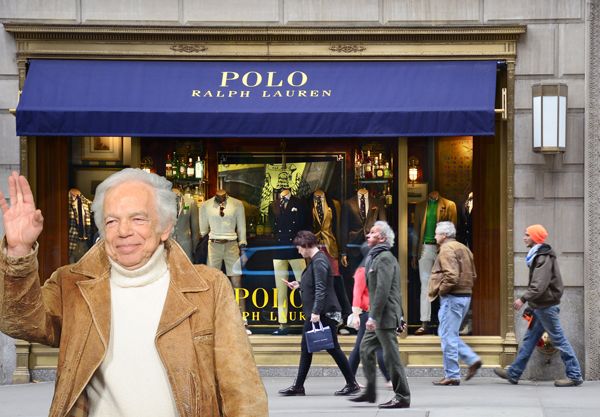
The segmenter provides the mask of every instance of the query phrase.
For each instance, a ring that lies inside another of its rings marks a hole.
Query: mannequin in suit
[[[328,196],[321,190],[316,190],[311,198],[307,199],[308,213],[308,225],[317,238],[318,246],[321,251],[323,251],[328,258],[332,267],[334,275],[340,275],[338,260],[339,251],[338,244],[339,239],[338,236],[341,211],[341,206],[339,201],[333,199]]]
[[[277,292],[278,317],[279,329],[272,335],[284,335],[288,334],[287,324],[288,320],[288,287],[281,279],[291,281],[289,270],[291,268],[296,281],[300,282],[302,273],[306,267],[306,263],[293,245],[293,241],[298,231],[308,229],[307,218],[307,207],[305,201],[291,194],[290,189],[284,189],[269,206],[269,218],[275,239],[275,244],[278,248],[274,250],[273,264],[275,281]]]
[[[457,213],[456,204],[450,200],[441,197],[439,191],[432,191],[426,200],[418,204],[415,209],[415,220],[413,228],[412,241],[412,259],[411,264],[413,269],[419,269],[421,287],[420,294],[420,318],[422,325],[414,334],[419,335],[428,334],[428,324],[431,319],[431,303],[429,302],[427,292],[430,274],[437,255],[437,245],[435,239],[435,230],[437,222],[446,221],[450,221],[456,225],[457,221]]]
[[[193,253],[199,241],[199,216],[196,202],[190,194],[182,195],[179,189],[173,187],[173,191],[177,196],[178,212],[177,222],[174,231],[173,238],[182,248],[192,263],[194,263]]]
[[[73,188],[69,192],[69,231],[68,235],[69,249],[69,263],[76,263],[86,253],[90,246],[92,236],[91,207],[92,201],[88,200],[78,189]]]
[[[241,272],[234,271],[234,265],[240,258],[240,249],[242,258],[247,245],[246,236],[246,223],[244,206],[241,201],[228,195],[225,190],[218,190],[212,198],[200,204],[200,232],[202,236],[209,235],[207,265],[220,270],[225,263],[226,273],[230,278],[234,289],[241,289]],[[246,311],[244,298],[240,298],[239,302],[242,312]]]
[[[358,190],[357,194],[344,202],[342,206],[340,239],[341,245],[341,263],[346,269],[344,276],[344,282],[349,301],[352,302],[352,290],[354,286],[354,282],[353,275],[362,259],[361,246],[376,221],[382,220],[386,220],[385,205],[383,201],[377,199],[370,195],[366,189],[363,188]],[[361,208],[364,201],[364,214]]]

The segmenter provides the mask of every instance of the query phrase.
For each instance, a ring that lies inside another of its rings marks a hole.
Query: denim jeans
[[[438,313],[439,323],[438,333],[441,339],[441,345],[443,353],[443,361],[446,379],[460,380],[460,367],[458,361],[460,359],[464,363],[470,366],[481,359],[467,344],[463,342],[459,335],[460,326],[469,309],[471,297],[459,296],[454,296],[448,293],[445,297],[440,297],[440,308]]]
[[[547,308],[534,310],[534,315],[530,326],[526,331],[522,344],[515,360],[507,371],[508,375],[514,380],[518,381],[522,374],[534,349],[546,330],[554,347],[560,350],[562,359],[566,367],[566,377],[572,380],[582,380],[580,366],[573,349],[571,345],[564,335],[559,319],[560,305],[556,305]]]

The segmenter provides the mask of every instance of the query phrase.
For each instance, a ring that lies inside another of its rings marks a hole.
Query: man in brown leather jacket
[[[9,179],[10,208],[0,191],[0,201],[6,234],[0,245],[0,313],[0,331],[12,337],[60,348],[56,386],[49,416],[95,416],[110,415],[133,416],[268,416],[267,399],[229,282],[221,272],[203,265],[193,266],[177,242],[170,239],[176,217],[175,196],[167,179],[135,169],[125,169],[106,180],[98,188],[92,209],[102,238],[78,263],[59,268],[41,288],[39,283],[36,241],[44,226],[41,211],[36,209],[27,179],[14,172]]]
[[[460,326],[469,309],[473,286],[476,279],[476,273],[472,253],[466,246],[456,240],[456,228],[452,222],[445,221],[437,223],[435,234],[436,243],[440,246],[437,257],[433,266],[428,286],[428,295],[430,303],[440,296],[440,308],[438,314],[440,324],[438,331],[441,341],[445,376],[442,380],[434,381],[434,385],[460,385],[460,379],[458,359],[469,366],[469,372],[465,380],[469,380],[482,365],[481,359],[459,336]]]

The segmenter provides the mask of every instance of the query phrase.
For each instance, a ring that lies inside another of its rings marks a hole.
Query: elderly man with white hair
[[[476,274],[472,251],[464,245],[456,240],[456,229],[453,223],[448,221],[438,222],[435,231],[435,239],[440,248],[431,273],[428,289],[428,295],[430,303],[440,296],[440,308],[438,314],[440,324],[438,330],[442,346],[445,377],[438,381],[434,381],[433,385],[444,386],[455,386],[460,384],[460,374],[459,359],[470,367],[465,380],[470,380],[482,365],[481,358],[460,338],[459,333],[460,326],[469,309],[473,286],[476,279]]]
[[[14,172],[9,179],[10,207],[0,191],[0,201],[6,234],[0,245],[0,330],[9,336],[59,348],[57,380],[50,416],[248,416],[263,416],[268,414],[266,393],[256,367],[230,283],[220,271],[203,265],[192,265],[180,246],[170,238],[176,218],[176,200],[169,181],[157,175],[129,168],[111,176],[98,187],[92,209],[102,239],[77,263],[59,268],[41,287],[38,272],[38,237],[42,231],[44,221],[40,210],[36,210],[31,190],[26,179]]]

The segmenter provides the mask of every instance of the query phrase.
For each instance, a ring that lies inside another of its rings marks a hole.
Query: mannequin
[[[308,211],[305,201],[291,194],[290,189],[284,189],[269,206],[269,218],[275,239],[275,244],[278,248],[274,250],[273,264],[275,281],[275,285],[277,289],[277,297],[279,329],[272,334],[277,336],[288,334],[287,324],[288,320],[288,287],[281,278],[291,282],[289,270],[291,266],[296,281],[300,282],[302,273],[307,264],[293,245],[293,241],[298,231],[308,229],[307,218]]]
[[[244,251],[247,245],[246,236],[246,223],[244,206],[241,201],[228,195],[226,191],[221,189],[216,192],[214,197],[203,202],[200,206],[200,232],[201,236],[209,235],[207,265],[221,270],[222,264],[225,264],[227,274],[230,278],[234,289],[242,288],[241,281],[241,273],[234,273],[233,265],[244,255]],[[241,298],[239,302],[242,313],[246,312],[245,299]],[[247,333],[251,333],[247,327]]]
[[[467,199],[464,204],[460,206],[458,213],[457,240],[467,246],[472,252],[473,248],[473,192],[470,192]]]
[[[93,235],[92,231],[91,212],[90,206],[93,202],[89,200],[77,189],[73,188],[68,192],[69,202],[69,230],[68,234],[69,248],[69,263],[76,263],[86,253],[90,246],[89,244],[92,240]]]
[[[312,232],[316,235],[319,248],[326,254],[331,264],[334,275],[340,275],[338,261],[338,237],[341,208],[339,201],[332,199],[326,195],[323,190],[316,190],[311,198],[307,199],[308,213],[308,224]],[[323,216],[322,221],[319,213],[319,200],[323,211]]]
[[[354,274],[363,257],[361,253],[361,246],[376,221],[382,220],[386,220],[385,205],[383,201],[377,199],[370,195],[366,189],[360,188],[356,194],[342,204],[340,240],[341,244],[341,262],[345,269],[343,272],[345,286],[348,296],[349,301],[352,302],[352,292],[354,285]],[[364,197],[365,215],[362,214],[361,205]]]
[[[437,255],[437,245],[435,239],[435,228],[437,223],[443,221],[452,221],[456,226],[457,220],[457,212],[455,203],[440,196],[439,191],[432,191],[426,200],[418,204],[415,209],[415,220],[413,228],[412,241],[412,258],[411,265],[413,269],[419,269],[421,286],[420,297],[420,314],[421,326],[414,334],[419,335],[428,334],[428,324],[431,319],[431,304],[428,299],[427,291],[430,274]]]
[[[194,251],[199,241],[199,217],[196,202],[190,194],[182,195],[179,189],[173,187],[172,191],[177,195],[177,202],[178,206],[177,213],[177,222],[174,230],[173,239],[178,242],[192,263],[194,262]]]

